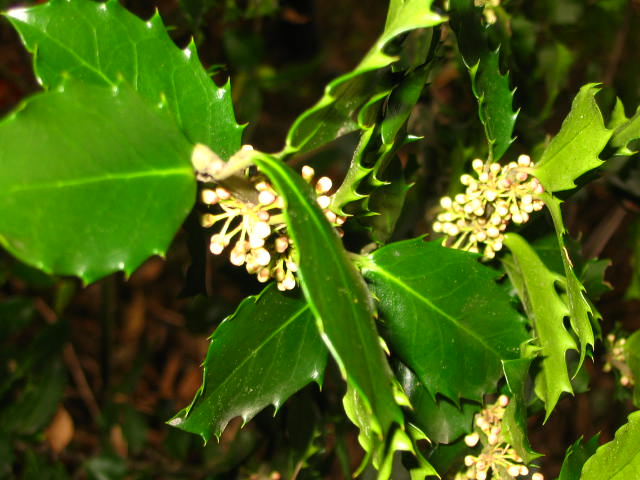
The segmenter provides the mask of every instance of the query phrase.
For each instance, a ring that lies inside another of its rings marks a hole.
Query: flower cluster
[[[631,370],[627,362],[625,347],[626,342],[626,338],[617,338],[613,332],[606,336],[605,345],[607,351],[606,358],[606,362],[603,368],[604,372],[609,372],[614,368],[620,372],[620,376],[619,380],[621,385],[625,387],[632,387],[635,383],[635,379]]]
[[[486,163],[479,159],[473,160],[472,165],[476,178],[468,174],[461,175],[460,181],[466,187],[465,191],[452,198],[446,197],[441,198],[440,204],[443,209],[432,226],[435,232],[446,234],[442,245],[483,254],[487,258],[493,258],[502,247],[504,238],[503,234],[510,222],[521,224],[528,222],[530,213],[543,209],[544,203],[538,196],[545,191],[539,181],[531,175],[533,163],[528,155],[520,155],[517,161],[503,166],[497,163]]]
[[[511,447],[503,437],[501,424],[509,399],[506,395],[501,395],[494,404],[488,406],[475,416],[476,430],[465,437],[465,443],[472,448],[482,444],[482,451],[477,455],[467,455],[464,460],[467,469],[456,476],[456,480],[486,480],[492,471],[494,478],[506,479],[529,475],[529,470],[518,455],[513,447]],[[537,472],[530,476],[531,480],[544,480],[543,475]]]
[[[233,244],[229,254],[229,260],[233,265],[240,266],[244,265],[248,273],[255,274],[259,282],[266,282],[271,279],[275,279],[279,290],[291,290],[297,285],[295,273],[298,269],[295,248],[288,234],[282,210],[285,203],[266,179],[258,174],[250,175],[246,171],[246,179],[251,191],[236,192],[214,182],[213,177],[208,171],[212,163],[200,162],[208,168],[196,168],[200,180],[207,182],[208,186],[200,191],[200,200],[209,210],[201,216],[201,224],[205,229],[221,225],[217,233],[212,235],[210,241],[210,251],[215,255],[221,254],[229,245]],[[335,226],[342,225],[346,219],[329,210],[331,199],[327,194],[332,187],[332,181],[327,177],[320,177],[315,184],[318,202],[330,222]],[[312,183],[315,173],[311,167],[305,166],[301,174],[308,183]],[[244,146],[243,151],[250,150]]]

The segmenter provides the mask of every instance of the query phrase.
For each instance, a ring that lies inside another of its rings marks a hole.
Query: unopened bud
[[[268,190],[264,190],[259,193],[258,198],[258,202],[262,205],[270,205],[275,202],[276,198],[276,195],[272,192]]]
[[[327,192],[331,190],[332,184],[332,180],[328,177],[321,177],[316,184],[315,188],[317,192],[322,194]]]
[[[470,447],[475,447],[477,444],[479,440],[479,435],[477,432],[473,432],[473,433],[466,435],[464,439],[466,445]]]
[[[219,200],[218,196],[214,190],[210,189],[203,189],[201,192],[201,199],[204,204],[208,205],[212,205],[216,204]]]
[[[313,177],[314,177],[315,173],[314,169],[307,165],[302,166],[301,175],[306,182],[310,182]]]

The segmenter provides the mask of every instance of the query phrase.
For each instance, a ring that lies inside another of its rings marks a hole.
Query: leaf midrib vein
[[[191,176],[191,170],[183,168],[172,168],[165,170],[155,170],[139,172],[130,172],[89,177],[85,177],[78,179],[71,179],[52,182],[48,182],[18,185],[2,190],[1,195],[13,194],[28,191],[46,190],[51,189],[68,188],[110,181],[121,181],[156,177],[179,176]]]
[[[368,267],[396,285],[403,289],[454,325],[456,327],[470,336],[487,349],[488,351],[493,353],[495,357],[500,358],[500,354],[488,344],[472,330],[466,328],[453,317],[443,310],[434,304],[427,298],[422,295],[404,282],[389,273],[379,265],[373,261],[369,263]]]

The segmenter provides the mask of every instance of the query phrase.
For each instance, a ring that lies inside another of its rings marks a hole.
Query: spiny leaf
[[[505,235],[504,243],[509,249],[512,255],[503,259],[503,264],[512,283],[516,290],[533,325],[537,341],[541,348],[542,362],[542,370],[536,385],[536,392],[544,401],[548,419],[562,392],[573,393],[565,358],[565,352],[570,349],[578,349],[574,340],[563,324],[564,318],[570,314],[569,308],[562,299],[557,289],[558,285],[566,288],[566,280],[561,276],[547,269],[530,245],[518,234],[510,233]]]
[[[473,0],[451,0],[450,5],[451,11],[450,24],[456,35],[460,52],[471,77],[472,87],[473,92],[478,101],[479,113],[479,118],[484,127],[491,158],[495,161],[499,160],[513,141],[512,136],[517,114],[513,109],[513,103],[514,91],[510,88],[508,75],[501,74],[499,66],[499,56],[498,51],[489,50],[487,34],[482,24],[481,8],[475,8]]]
[[[277,410],[287,398],[312,381],[321,385],[328,353],[317,331],[310,308],[304,298],[280,293],[272,283],[257,297],[248,297],[240,305],[235,313],[218,326],[211,338],[211,344],[204,363],[204,374],[203,383],[191,405],[180,412],[168,423],[181,429],[201,435],[205,442],[213,435],[219,438],[227,423],[238,415],[246,422],[268,405],[273,405]]]
[[[428,28],[440,24],[444,19],[430,10],[432,0],[392,0],[384,30],[374,45],[354,70],[335,79],[326,86],[323,96],[318,103],[299,116],[289,131],[284,153],[310,150],[341,136],[357,130],[361,127],[356,120],[357,113],[369,100],[382,94],[387,96],[392,86],[383,80],[380,70],[393,64],[397,59],[388,55],[385,51],[390,42],[403,33],[419,28]]]
[[[393,424],[402,424],[403,417],[394,397],[393,377],[380,344],[373,318],[374,309],[364,281],[347,256],[338,236],[327,221],[307,183],[285,164],[271,156],[256,153],[254,161],[261,171],[267,175],[285,203],[284,212],[289,232],[299,256],[299,277],[303,291],[313,313],[322,336],[343,375],[361,398],[371,413],[371,428],[379,438],[386,438]]]
[[[594,330],[599,335],[599,326],[600,314],[587,298],[585,288],[577,277],[567,250],[565,243],[566,230],[562,219],[561,202],[557,197],[544,193],[544,199],[545,203],[552,217],[563,264],[566,281],[566,288],[571,326],[579,339],[580,353],[580,360],[576,372],[580,369],[589,348],[593,348],[595,340]]]
[[[400,363],[396,369],[396,374],[405,392],[411,403],[412,409],[409,415],[410,421],[421,429],[433,443],[441,443],[448,444],[453,442],[471,431],[474,416],[480,409],[480,404],[463,400],[459,406],[443,397],[439,397],[435,400],[410,369]]]
[[[617,431],[613,440],[599,447],[594,455],[587,460],[583,467],[580,480],[625,480],[637,478],[640,467],[640,410],[629,414],[628,423],[624,425]]]
[[[242,128],[235,121],[229,86],[216,87],[200,63],[193,40],[184,50],[179,50],[168,35],[160,17],[157,13],[146,23],[127,11],[115,0],[102,3],[84,0],[52,0],[42,5],[10,10],[6,16],[19,33],[26,48],[34,54],[34,70],[39,81],[45,89],[55,87],[67,77],[106,86],[118,85],[123,79],[151,104],[170,111],[191,142],[208,144],[220,157],[227,158],[240,148]]]
[[[361,474],[364,469],[371,463],[378,471],[377,480],[390,480],[392,472],[394,460],[399,452],[411,452],[414,466],[408,469],[412,479],[423,479],[427,476],[439,476],[432,466],[422,455],[417,445],[418,441],[428,440],[427,436],[417,427],[411,424],[403,428],[396,424],[389,433],[386,440],[380,439],[370,427],[372,423],[370,411],[362,399],[352,387],[348,386],[343,402],[343,406],[348,417],[359,429],[358,441],[365,451],[365,455],[359,467],[353,475],[355,477]]]
[[[377,299],[385,337],[393,351],[415,373],[433,397],[438,393],[458,403],[461,397],[480,402],[484,393],[494,391],[496,383],[502,375],[501,360],[517,358],[519,354],[519,345],[528,338],[521,317],[511,306],[508,294],[495,283],[495,272],[479,263],[476,255],[443,247],[438,243],[416,239],[390,244],[359,260],[364,275]]]
[[[637,152],[631,149],[631,142],[640,139],[640,107],[630,119],[626,118],[624,111],[624,106],[618,97],[616,104],[612,120],[615,120],[608,126],[614,130],[609,144],[616,149],[616,155],[628,156]]]
[[[583,442],[581,437],[572,445],[567,449],[558,479],[556,480],[579,480],[583,466],[587,459],[595,453],[597,448],[599,435],[594,435],[591,439],[586,442]]]
[[[511,398],[509,403],[506,408],[502,424],[508,442],[516,451],[520,457],[524,459],[524,463],[528,464],[534,459],[542,456],[533,450],[529,442],[527,432],[527,399],[525,393],[526,382],[528,378],[528,373],[532,358],[518,358],[520,359],[508,360],[503,361],[503,368],[506,381],[511,394]]]
[[[157,112],[125,85],[115,88],[70,82],[61,90],[46,92],[31,98],[0,124],[0,243],[16,257],[49,273],[79,276],[86,284],[120,269],[129,274],[151,255],[163,254],[194,202],[195,182],[190,161],[191,146],[171,117]]]
[[[600,166],[604,162],[597,157],[610,139],[612,131],[605,127],[601,113],[594,96],[600,90],[596,84],[587,84],[581,88],[573,101],[571,110],[565,119],[559,132],[551,141],[536,166],[534,174],[540,181],[547,192],[554,192],[576,188],[575,180],[583,174]]]

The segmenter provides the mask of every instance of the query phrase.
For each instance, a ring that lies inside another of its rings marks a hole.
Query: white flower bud
[[[476,432],[472,432],[464,437],[464,441],[466,445],[470,447],[474,447],[478,444],[479,438],[480,438],[478,433]]]
[[[311,181],[315,174],[315,172],[313,168],[305,164],[302,168],[301,173],[302,178],[308,182],[310,182]]]
[[[291,290],[295,288],[296,284],[295,278],[291,272],[287,272],[287,274],[285,278],[282,282],[282,284],[285,288],[287,290]]]
[[[326,211],[325,214],[325,216],[330,223],[336,223],[337,217],[337,216],[334,212],[330,211]]]
[[[478,172],[482,170],[484,166],[484,162],[480,159],[474,159],[472,162],[472,167],[475,171],[479,171]]]
[[[191,161],[192,165],[197,172],[207,175],[214,176],[221,171],[225,164],[216,153],[211,150],[208,146],[199,143],[195,145],[191,155]]]
[[[513,465],[509,467],[507,471],[510,476],[515,477],[519,476],[520,472],[520,470],[519,466],[515,465]]]
[[[200,223],[203,228],[209,228],[215,224],[216,220],[215,216],[209,213],[205,213],[201,218]]]
[[[525,476],[528,475],[529,471],[527,467],[523,465],[519,467],[519,473],[521,476]]]
[[[490,202],[492,202],[496,199],[498,195],[496,191],[494,190],[485,190],[483,194],[486,199]]]
[[[217,255],[221,253],[224,249],[226,245],[223,237],[219,235],[214,235],[211,237],[210,246],[210,250],[212,254]]]
[[[260,269],[257,275],[257,280],[262,283],[264,283],[268,281],[270,277],[270,270],[267,268],[264,268]]]
[[[234,248],[230,253],[230,263],[237,266],[241,266],[244,262],[246,258],[246,255],[244,251],[238,250]]]
[[[210,189],[203,189],[201,192],[201,202],[207,205],[212,205],[216,204],[219,200],[218,196],[214,190]]]
[[[452,201],[450,197],[442,197],[440,200],[440,204],[442,208],[447,209],[451,208],[452,204]]]
[[[276,198],[276,195],[272,192],[268,190],[264,190],[259,193],[258,198],[258,202],[262,205],[270,205],[275,202]]]
[[[544,477],[542,473],[536,472],[537,473],[533,473],[532,477],[531,475],[531,480],[544,480]]]
[[[271,260],[271,256],[265,248],[261,247],[253,250],[252,253],[256,263],[261,266],[267,266]]]
[[[328,208],[331,202],[330,196],[322,195],[318,197],[317,198],[317,202],[319,206],[323,209],[324,209]]]
[[[509,405],[510,400],[508,396],[503,394],[499,396],[497,401],[498,405],[504,408],[505,407]]]
[[[315,187],[316,191],[317,192],[322,194],[328,192],[332,187],[332,181],[330,178],[325,176],[326,177],[321,177],[317,182]]]
[[[254,224],[251,232],[251,236],[263,239],[267,238],[271,233],[271,227],[267,222],[259,221]]]
[[[466,196],[463,194],[457,194],[455,197],[455,201],[461,205],[466,203]]]
[[[468,467],[472,466],[475,462],[475,457],[471,456],[472,455],[467,455],[466,457],[465,455],[464,462],[467,467]]]
[[[217,187],[215,191],[215,192],[220,200],[226,200],[230,198],[231,197],[231,193],[229,191],[222,187]]]
[[[497,238],[500,234],[499,230],[494,226],[490,226],[487,230],[486,232],[488,237],[491,238]]]
[[[288,237],[284,236],[281,236],[275,239],[275,249],[277,253],[284,253],[287,249],[289,246],[289,241]]]
[[[523,154],[518,157],[517,162],[519,166],[525,167],[529,167],[531,164],[531,159],[529,155]]]
[[[492,163],[490,166],[490,172],[494,174],[495,174],[499,173],[502,168],[502,167],[500,164],[496,163]]]
[[[474,180],[472,179],[474,178],[467,174],[463,174],[460,178],[460,182],[464,185],[467,186],[471,184]]]

